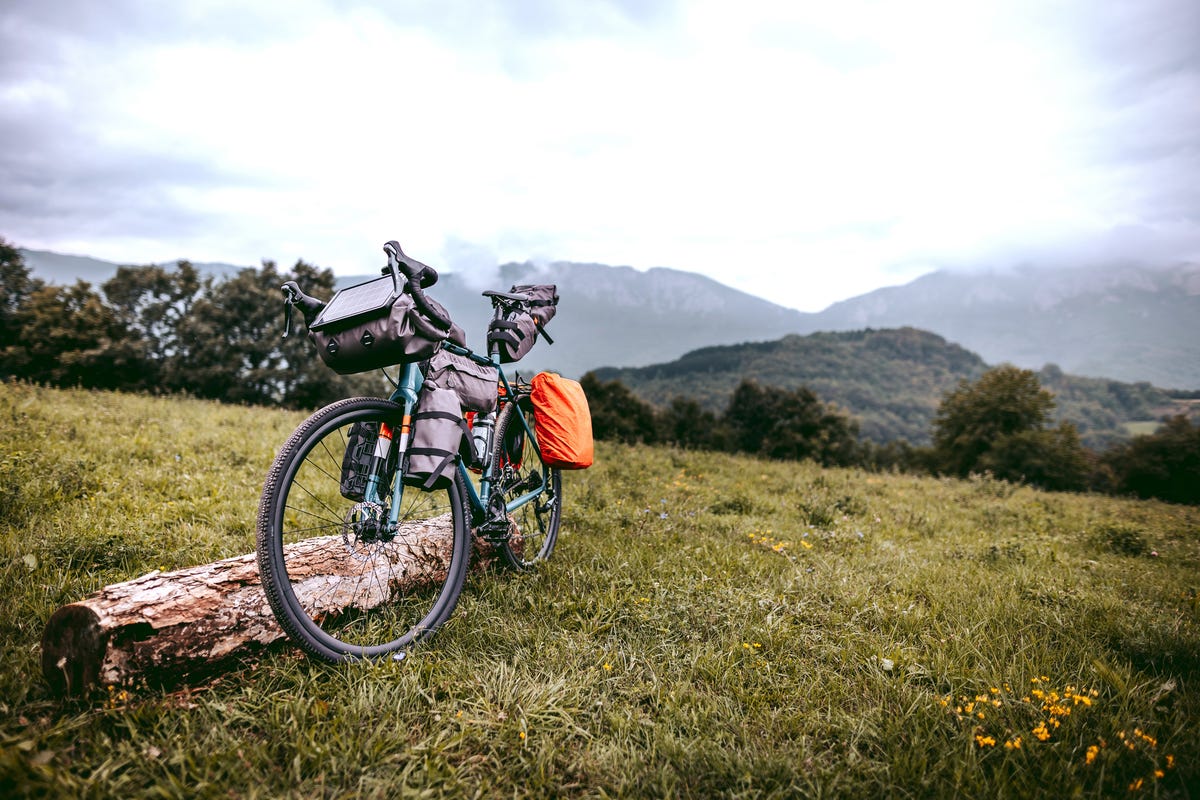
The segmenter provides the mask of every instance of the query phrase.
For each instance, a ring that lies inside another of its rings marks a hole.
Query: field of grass
[[[0,797],[217,797],[573,796],[586,797],[1200,797],[1200,509],[1095,496],[1046,493],[990,480],[946,481],[678,451],[598,445],[596,467],[565,476],[566,514],[556,556],[535,574],[474,574],[450,623],[426,646],[398,664],[337,667],[311,662],[284,646],[202,685],[170,690],[131,685],[70,702],[50,696],[38,666],[41,630],[53,610],[105,584],[252,551],[255,505],[270,458],[302,415],[208,403],[0,385]]]

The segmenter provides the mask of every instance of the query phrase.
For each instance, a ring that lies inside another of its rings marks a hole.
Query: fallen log
[[[248,554],[171,572],[154,572],[130,581],[110,585],[79,601],[59,608],[48,621],[42,637],[42,671],[54,692],[78,695],[95,686],[127,684],[136,678],[153,674],[177,680],[209,670],[229,659],[248,655],[286,638],[273,615],[260,583],[256,555]],[[377,587],[371,592],[329,592],[339,576],[360,576],[364,563],[345,547],[340,536],[320,537],[287,546],[289,571],[300,597],[321,595],[322,610],[333,614],[351,607],[366,611],[388,601],[398,593],[444,579],[451,553],[451,521],[448,515],[423,522],[405,524],[375,568],[361,583]],[[495,548],[476,538],[473,548],[472,569],[483,568],[495,560]]]

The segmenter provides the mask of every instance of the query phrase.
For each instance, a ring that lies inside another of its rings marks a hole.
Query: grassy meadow
[[[0,795],[4,797],[960,797],[1200,797],[1200,508],[1037,491],[988,479],[950,481],[691,452],[598,444],[596,467],[566,476],[563,532],[554,558],[535,574],[473,574],[450,624],[401,663],[329,667],[282,646],[205,684],[181,688],[117,687],[80,701],[52,697],[40,674],[41,630],[53,610],[109,583],[252,551],[257,497],[274,452],[303,415],[209,403],[0,384]]]

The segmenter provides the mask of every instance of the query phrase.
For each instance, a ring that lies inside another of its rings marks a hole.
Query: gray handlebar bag
[[[449,332],[436,326],[418,307],[411,295],[397,292],[395,282],[387,276],[339,291],[309,327],[309,336],[324,363],[339,374],[352,374],[394,365],[424,360],[433,355],[440,342],[448,338],[461,343],[466,342],[461,330],[453,324]],[[427,296],[428,303],[449,318],[441,304]]]
[[[407,455],[408,459],[403,483],[429,491],[446,488],[453,482],[460,445],[468,430],[458,395],[454,390],[425,384],[422,389],[416,410],[412,417],[412,436]]]

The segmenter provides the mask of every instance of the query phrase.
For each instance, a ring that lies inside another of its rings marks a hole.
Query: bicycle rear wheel
[[[469,554],[469,537],[462,488],[457,478],[448,489],[429,492],[406,486],[396,528],[390,528],[387,521],[392,500],[391,487],[397,473],[396,443],[381,473],[378,503],[363,500],[364,475],[356,482],[343,474],[346,457],[353,432],[378,431],[381,423],[398,426],[404,410],[398,403],[376,398],[348,398],[321,409],[300,425],[279,452],[266,480],[258,512],[257,555],[266,596],[284,632],[310,654],[333,662],[390,655],[423,639],[443,624],[455,607],[465,579]]]
[[[493,473],[496,477],[495,491],[505,504],[542,488],[541,494],[508,514],[515,527],[512,536],[500,543],[501,552],[509,565],[518,570],[525,570],[550,557],[555,547],[561,521],[562,499],[561,476],[560,470],[546,467],[542,460],[535,433],[532,404],[527,395],[507,404],[498,416],[494,437]],[[527,427],[520,422],[524,417]]]

